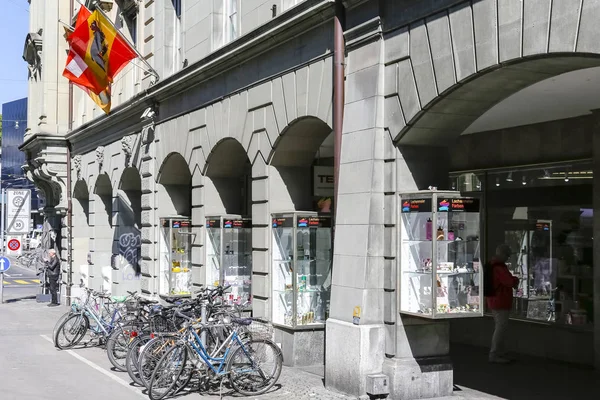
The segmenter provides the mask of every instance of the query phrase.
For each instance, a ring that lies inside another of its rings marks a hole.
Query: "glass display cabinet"
[[[474,317],[483,315],[483,275],[480,260],[480,233],[481,229],[480,208],[480,199],[472,197],[462,197],[460,192],[428,190],[412,193],[402,194],[400,200],[400,300],[400,311],[404,313],[429,318],[443,318]]]
[[[227,216],[215,216],[206,218],[206,244],[207,286],[227,285],[231,286],[224,299],[227,304],[251,304],[252,247],[252,223],[250,219],[245,219],[238,216],[225,215]]]
[[[308,328],[323,325],[328,317],[331,284],[332,251],[331,218],[308,212],[291,212],[272,215],[272,257],[273,323],[292,328]]]
[[[160,250],[160,294],[171,296],[190,296],[192,292],[191,251],[192,236],[190,219],[186,217],[178,216],[174,217],[160,218],[161,225],[159,242]]]

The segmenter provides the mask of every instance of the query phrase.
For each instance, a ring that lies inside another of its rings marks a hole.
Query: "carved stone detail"
[[[122,150],[125,156],[125,167],[130,166],[132,157],[133,150],[133,146],[135,141],[135,135],[131,135],[127,136],[124,136],[121,140]]]
[[[104,146],[99,146],[96,150],[96,158],[98,165],[99,173],[102,169],[104,160]]]
[[[27,35],[23,52],[23,59],[28,63],[29,79],[37,80],[41,78],[42,62],[42,37],[43,29],[41,29],[37,32],[31,32]]]
[[[73,164],[75,168],[76,174],[76,179],[79,180],[81,179],[82,173],[82,157],[81,155],[77,155],[73,157]]]

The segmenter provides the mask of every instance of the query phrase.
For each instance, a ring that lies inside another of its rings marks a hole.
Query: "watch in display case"
[[[400,227],[400,308],[401,312],[428,318],[447,318],[477,316],[483,315],[483,297],[480,292],[483,284],[483,273],[480,261],[480,203],[478,198],[464,197],[458,192],[430,190],[413,193],[401,194]]]

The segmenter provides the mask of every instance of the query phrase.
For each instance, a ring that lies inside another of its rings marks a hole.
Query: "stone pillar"
[[[593,219],[593,237],[597,239],[594,240],[593,249],[593,307],[594,313],[592,317],[594,322],[594,365],[596,370],[600,372],[600,239],[600,201],[600,110],[593,110],[594,123],[593,142],[593,208],[594,212]]]
[[[207,286],[205,246],[206,236],[206,231],[205,227],[206,223],[204,201],[204,177],[201,172],[201,168],[193,161],[190,165],[192,170],[191,195],[191,209],[192,251],[191,257],[192,265],[192,282],[195,287],[193,290],[198,290],[200,286]],[[214,283],[208,283],[211,285]]]
[[[383,66],[382,60],[383,42],[378,33],[380,24],[376,23],[371,32],[363,32],[355,37],[363,43],[359,48],[346,34],[348,55],[343,135],[336,220],[330,316],[326,326],[326,350],[325,383],[328,388],[357,397],[365,395],[367,374],[381,373],[385,356],[384,295],[384,160],[383,147],[380,142],[383,132],[383,98],[382,94]],[[361,309],[358,325],[353,324],[353,312],[356,306]],[[371,33],[371,39],[365,43],[358,36],[363,39]]]
[[[154,123],[143,127],[141,134],[141,148],[140,153],[141,165],[140,169],[141,181],[141,212],[142,216],[141,227],[141,280],[140,284],[141,290],[145,295],[154,296],[158,295],[158,273],[159,269],[158,262],[158,217],[156,214],[156,169],[157,169],[155,157],[156,149]]]
[[[261,152],[257,152],[252,163],[252,280],[252,284],[251,288],[253,303],[253,317],[263,317],[269,320],[271,319],[271,306],[270,302],[271,294],[270,267],[271,269],[270,250],[270,236],[271,232],[270,225],[269,182],[269,168]]]
[[[385,287],[386,359],[383,364],[383,371],[390,379],[390,398],[407,399],[432,398],[452,395],[453,386],[453,373],[449,355],[449,321],[440,321],[401,315],[398,301],[401,288],[397,287],[400,268],[400,259],[397,253],[399,237],[397,235],[400,221],[397,216],[399,193],[426,189],[431,185],[443,190],[447,185],[447,165],[448,153],[446,148],[418,147],[403,148],[399,149],[394,146],[390,136],[386,133],[384,140],[386,159],[386,179],[385,224],[386,228],[385,251]]]

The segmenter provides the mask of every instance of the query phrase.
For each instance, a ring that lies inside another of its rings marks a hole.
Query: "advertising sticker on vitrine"
[[[451,211],[456,212],[479,212],[479,199],[471,198],[456,198],[451,200],[450,208],[451,206]]]
[[[401,213],[417,212],[431,212],[431,199],[408,199],[402,201],[402,208]]]

